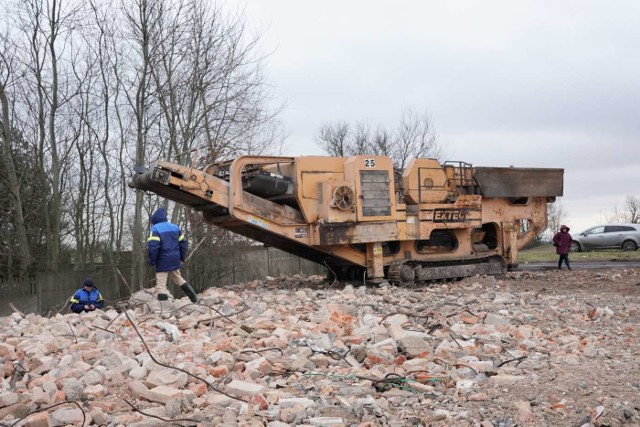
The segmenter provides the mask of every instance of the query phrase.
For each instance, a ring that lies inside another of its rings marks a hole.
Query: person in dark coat
[[[191,286],[181,275],[179,270],[186,257],[188,249],[188,245],[187,240],[177,225],[168,221],[165,208],[160,208],[155,211],[151,217],[152,224],[149,236],[147,240],[148,256],[148,263],[155,268],[156,274],[156,288],[158,292],[157,296],[158,300],[163,301],[168,299],[166,284],[169,278],[180,287],[193,303],[197,303],[198,299],[197,295]]]
[[[571,270],[569,259],[569,252],[571,247],[572,239],[571,235],[569,233],[570,228],[565,225],[562,225],[559,232],[554,235],[553,239],[553,244],[556,248],[556,252],[559,256],[558,265],[558,269],[562,269],[562,262],[564,261],[568,269]]]
[[[104,301],[102,296],[98,289],[95,286],[93,281],[89,276],[84,280],[82,288],[78,289],[70,299],[70,307],[73,312],[78,313],[93,311],[104,307]]]

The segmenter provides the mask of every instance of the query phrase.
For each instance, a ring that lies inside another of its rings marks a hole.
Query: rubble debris
[[[150,426],[163,422],[178,425],[357,426],[400,425],[432,426],[561,425],[640,425],[639,334],[640,270],[601,270],[596,274],[575,270],[571,272],[513,272],[503,278],[473,277],[456,282],[413,288],[327,284],[319,277],[268,278],[223,288],[211,288],[201,294],[200,304],[192,304],[185,298],[159,303],[146,290],[134,294],[126,303],[94,312],[47,317],[17,313],[0,318],[0,425],[45,426],[79,425]]]

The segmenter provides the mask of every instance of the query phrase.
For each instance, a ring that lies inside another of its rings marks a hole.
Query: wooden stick
[[[19,314],[23,317],[25,317],[24,313],[16,307],[15,306],[11,301],[9,304],[9,305],[11,309],[15,312]]]
[[[204,236],[185,260],[184,262],[186,263],[196,251],[204,241],[205,240],[207,236],[205,236],[205,238]]]

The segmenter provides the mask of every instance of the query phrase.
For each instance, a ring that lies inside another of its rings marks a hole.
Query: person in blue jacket
[[[82,288],[78,289],[70,299],[71,306],[70,307],[73,312],[78,313],[93,311],[104,307],[104,301],[102,296],[98,289],[95,286],[93,281],[89,276],[84,280]]]
[[[188,249],[188,245],[187,240],[177,225],[168,221],[165,208],[160,208],[155,211],[151,217],[152,224],[149,236],[147,240],[148,256],[148,261],[149,265],[154,266],[156,273],[156,288],[158,292],[157,296],[158,300],[163,301],[168,299],[166,284],[169,278],[180,287],[193,303],[197,303],[198,299],[197,295],[192,287],[181,275],[179,270],[186,257]]]

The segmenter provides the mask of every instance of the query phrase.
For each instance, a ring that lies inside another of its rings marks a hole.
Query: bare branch
[[[428,114],[421,115],[412,110],[408,109],[403,112],[398,128],[390,131],[382,126],[377,126],[373,132],[367,123],[358,122],[352,127],[345,122],[327,123],[322,125],[315,136],[314,140],[328,155],[341,157],[368,154],[389,156],[393,161],[396,168],[403,169],[410,159],[424,157],[439,158],[443,153],[438,143],[434,127]]]

